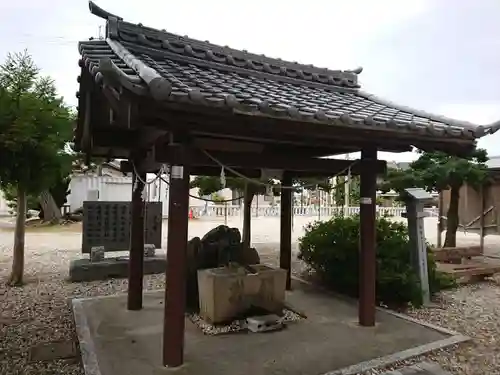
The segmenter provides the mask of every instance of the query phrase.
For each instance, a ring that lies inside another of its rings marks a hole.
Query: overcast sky
[[[334,69],[350,69],[361,66],[365,69],[359,77],[363,90],[405,105],[480,124],[486,124],[500,119],[500,0],[306,0],[253,0],[249,2],[225,0],[191,0],[177,1],[155,0],[96,0],[99,6],[122,17],[126,20],[217,43],[268,55]],[[99,28],[105,22],[89,13],[87,0],[28,0],[4,1],[0,4],[0,60],[9,53],[28,49],[43,73],[53,77],[61,94],[69,104],[76,105],[77,78],[79,73],[77,41],[99,36]],[[486,148],[490,155],[500,154],[496,148],[500,141],[500,132],[480,140],[480,146]],[[384,155],[385,159],[408,160],[412,155]]]

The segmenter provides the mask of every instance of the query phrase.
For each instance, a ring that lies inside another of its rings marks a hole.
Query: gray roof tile
[[[362,70],[347,71],[331,70],[267,57],[216,45],[125,22],[90,3],[92,12],[108,20],[108,39],[104,41],[91,41],[79,43],[83,62],[100,82],[105,68],[111,67],[136,89],[151,93],[156,99],[185,102],[217,107],[228,107],[237,112],[257,114],[265,116],[282,116],[301,121],[309,121],[417,134],[474,139],[497,131],[500,127],[500,121],[487,126],[478,126],[468,122],[454,120],[395,104],[359,90],[357,76]]]

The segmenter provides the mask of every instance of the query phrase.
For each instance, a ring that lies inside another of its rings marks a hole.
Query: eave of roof
[[[365,128],[469,140],[473,142],[477,138],[496,132],[500,129],[500,121],[487,125],[476,125],[469,122],[456,120],[396,104],[359,90],[357,76],[362,70],[345,71],[331,70],[267,57],[216,45],[126,22],[120,18],[97,7],[93,2],[88,2],[92,13],[107,20],[107,40],[103,41],[82,42],[79,46],[85,64],[98,82],[106,75],[113,75],[128,88],[140,94],[148,94],[157,100],[177,101],[199,105],[230,108],[233,112],[271,117],[290,118],[297,121],[310,121]],[[213,85],[195,74],[203,74],[218,82],[231,78],[233,85],[245,88],[233,90],[229,87]],[[269,86],[269,100],[253,93],[261,86]],[[294,104],[290,98],[299,97],[300,105]],[[276,103],[273,97],[280,96],[281,103]],[[252,80],[257,80],[257,85],[252,85]],[[209,86],[206,91],[202,85]]]

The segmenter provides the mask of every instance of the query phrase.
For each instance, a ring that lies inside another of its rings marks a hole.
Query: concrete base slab
[[[287,293],[287,302],[292,307],[307,314],[307,319],[288,326],[285,330],[269,333],[231,334],[223,336],[207,336],[186,319],[185,350],[185,365],[175,369],[166,369],[161,365],[164,297],[164,291],[149,292],[145,294],[143,311],[126,311],[126,295],[72,300],[75,319],[86,375],[157,375],[174,373],[181,375],[282,375],[352,374],[383,366],[431,351],[467,340],[464,336],[406,319],[400,314],[394,314],[381,310],[377,311],[377,326],[366,329],[353,323],[357,315],[357,305],[320,291],[312,286],[293,280],[293,291]]]
[[[124,278],[128,276],[128,257],[114,257],[112,258],[105,258],[104,260],[97,262],[91,262],[90,259],[79,259],[75,260],[70,263],[69,276],[70,281],[75,282],[102,280],[113,278]],[[165,254],[159,254],[153,257],[144,257],[144,274],[155,274],[164,273],[166,269],[166,258]]]

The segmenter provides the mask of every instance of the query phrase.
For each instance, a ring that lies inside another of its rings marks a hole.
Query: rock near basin
[[[187,257],[187,274],[186,297],[189,310],[197,312],[199,309],[199,301],[197,271],[204,269],[221,267],[226,266],[231,263],[237,263],[243,266],[248,266],[260,263],[260,258],[255,248],[245,247],[241,241],[241,232],[236,228],[231,228],[223,224],[212,229],[201,238],[195,237],[188,242]]]

